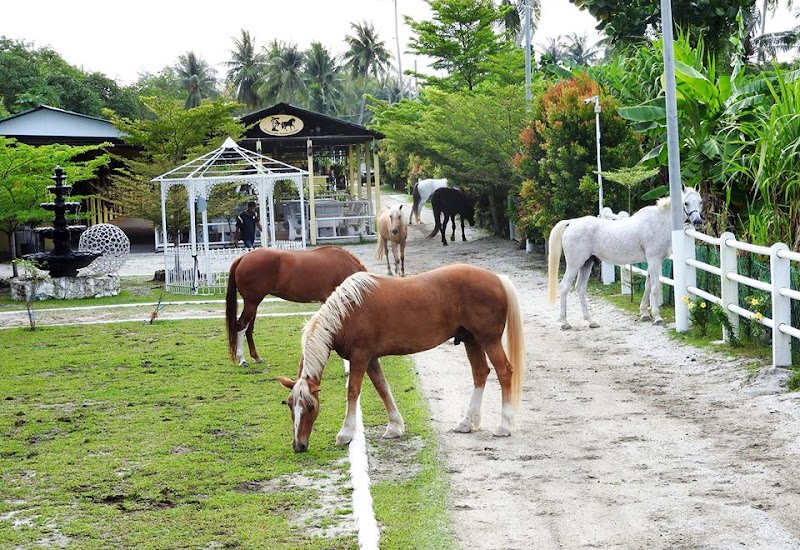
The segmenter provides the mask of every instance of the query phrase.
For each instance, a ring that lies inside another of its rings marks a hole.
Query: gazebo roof
[[[228,137],[221,147],[152,179],[151,181],[174,184],[187,183],[191,181],[203,180],[210,182],[231,182],[264,177],[275,180],[300,176],[307,176],[309,172],[238,146],[232,138]]]

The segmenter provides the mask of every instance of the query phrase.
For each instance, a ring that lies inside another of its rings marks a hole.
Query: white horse
[[[429,199],[432,193],[437,189],[448,186],[448,181],[445,177],[441,179],[424,179],[417,182],[414,186],[412,191],[413,201],[412,210],[409,219],[409,224],[412,224],[412,221],[415,216],[418,224],[420,223],[420,214],[422,207]]]
[[[561,329],[566,330],[572,328],[566,318],[566,304],[569,290],[577,275],[576,285],[584,317],[591,329],[599,326],[590,316],[586,295],[588,280],[595,259],[617,265],[647,262],[647,275],[640,310],[642,321],[653,320],[655,324],[664,324],[659,312],[661,297],[661,285],[659,281],[662,262],[671,252],[671,223],[670,198],[661,198],[655,205],[642,208],[631,217],[613,220],[590,216],[559,221],[552,230],[549,239],[548,274],[548,290],[551,303],[556,302],[556,285],[562,249],[566,260],[566,271],[559,287]],[[703,204],[699,193],[693,188],[684,187],[682,192],[684,223],[690,223],[699,229],[703,223]],[[648,313],[648,300],[652,317]]]

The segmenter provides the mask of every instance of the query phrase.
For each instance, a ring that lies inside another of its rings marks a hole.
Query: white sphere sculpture
[[[80,271],[90,274],[115,274],[124,264],[130,253],[130,241],[123,231],[116,225],[102,223],[91,226],[81,234],[79,242],[79,250],[101,252],[102,256],[98,257],[88,266]]]

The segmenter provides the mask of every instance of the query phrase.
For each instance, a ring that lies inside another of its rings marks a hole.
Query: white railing
[[[726,232],[718,238],[711,237],[688,227],[684,231],[689,250],[694,250],[695,240],[700,240],[719,249],[720,267],[714,266],[694,259],[693,254],[685,262],[685,266],[673,266],[674,270],[682,268],[687,269],[686,279],[688,283],[684,292],[675,291],[676,304],[684,297],[696,296],[720,306],[727,313],[733,330],[738,334],[740,317],[770,328],[772,339],[772,362],[774,366],[788,366],[792,364],[791,350],[792,338],[800,339],[800,329],[792,326],[791,313],[791,300],[800,300],[800,292],[791,289],[791,262],[800,262],[800,254],[790,251],[785,243],[777,243],[767,247],[738,241],[732,233]],[[739,251],[769,257],[770,273],[770,282],[759,281],[738,273]],[[739,284],[768,293],[771,299],[771,311],[769,316],[748,309],[739,303]],[[696,287],[695,282],[697,269],[720,278],[720,297]],[[621,266],[622,293],[630,293],[632,272],[646,276],[646,271],[634,266]],[[660,282],[675,287],[674,279],[661,275]],[[723,330],[723,338],[728,341],[731,337]]]
[[[165,287],[167,291],[183,295],[210,295],[224,293],[227,287],[230,266],[234,259],[246,252],[245,248],[222,248],[206,250],[198,248],[196,254],[192,254],[191,245],[184,244],[177,246],[168,246],[165,255]],[[282,240],[275,243],[277,248],[290,249],[302,249],[302,242],[298,242]]]

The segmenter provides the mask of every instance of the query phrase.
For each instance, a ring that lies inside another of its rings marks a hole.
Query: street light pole
[[[531,55],[530,51],[531,47],[531,20],[532,0],[524,3],[525,14],[524,21],[525,45],[525,90],[526,108],[530,108],[531,96]]]
[[[600,152],[601,140],[600,119],[601,107],[599,100],[599,95],[595,95],[585,99],[584,103],[594,102],[595,121],[596,147],[597,169],[597,176],[599,192],[598,209],[598,214],[602,214],[603,204],[603,184],[601,170],[601,156]]]
[[[602,217],[603,205],[603,188],[600,146],[601,142],[600,120],[601,106],[599,100],[599,95],[595,95],[583,100],[586,104],[594,102],[595,122],[596,147],[598,192],[598,215]],[[607,285],[615,282],[615,269],[613,265],[605,262],[601,262],[601,279],[603,283]]]
[[[394,0],[395,33],[397,52],[397,58],[399,78],[399,95],[402,100],[403,94],[403,74],[402,67],[400,46],[399,35],[398,20],[397,5],[397,0]]]

